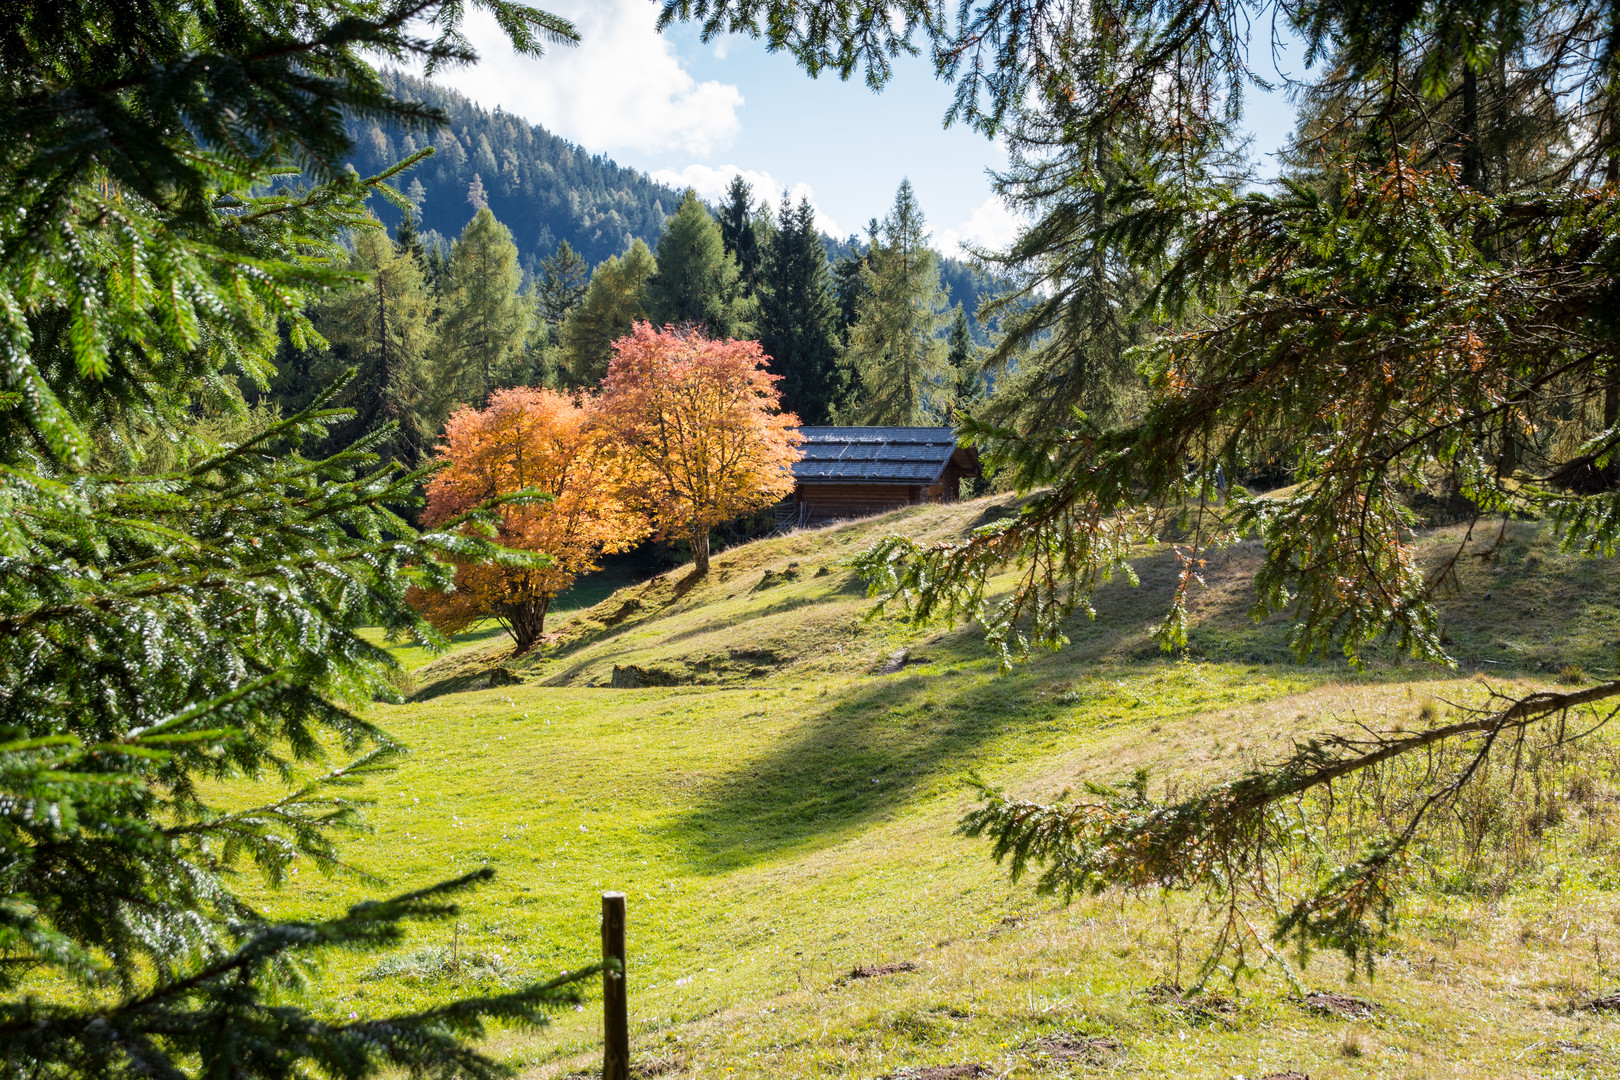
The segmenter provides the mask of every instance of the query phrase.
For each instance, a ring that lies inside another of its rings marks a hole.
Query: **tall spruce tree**
[[[446,270],[439,327],[440,345],[456,372],[459,398],[482,405],[494,389],[523,382],[524,344],[532,309],[521,297],[522,272],[511,234],[486,207],[478,211],[453,246]]]
[[[908,179],[902,181],[889,214],[883,220],[871,253],[871,263],[863,272],[866,294],[857,303],[857,319],[850,331],[846,357],[860,382],[860,397],[853,407],[851,418],[867,424],[916,425],[937,415],[940,396],[948,393],[944,340],[946,302],[936,254],[929,246],[924,217]]]
[[[645,244],[637,239],[622,256],[611,257],[595,268],[581,303],[564,320],[561,335],[562,378],[572,387],[594,387],[606,374],[613,354],[612,343],[630,332],[635,322],[649,320],[649,283],[657,270],[656,260]]]
[[[941,420],[945,423],[954,425],[973,412],[983,399],[984,380],[978,350],[973,341],[967,313],[959,302],[953,309],[951,323],[946,335],[946,361],[951,374],[951,394],[942,411]]]
[[[1152,180],[1160,163],[1151,151],[1152,135],[1141,126],[1125,128],[1115,139],[1081,148],[1065,144],[1060,136],[1071,112],[1061,107],[1055,110],[1020,109],[1010,122],[1010,164],[995,186],[1004,199],[1030,220],[1007,250],[987,253],[986,262],[1013,284],[982,304],[979,317],[1000,327],[983,364],[995,379],[996,391],[983,410],[983,419],[1028,432],[1070,424],[1077,408],[1093,423],[1110,424],[1140,409],[1147,391],[1132,350],[1149,340],[1155,327],[1143,311],[1159,261],[1154,253],[1128,250],[1111,231],[1123,224],[1122,195],[1134,186]],[[1224,123],[1210,122],[1184,129],[1175,152],[1184,173],[1208,182],[1216,169],[1236,166],[1221,149],[1229,134]]]
[[[417,214],[408,210],[402,213],[401,220],[395,234],[395,244],[400,252],[409,254],[416,260],[424,275],[426,271],[426,249],[421,239],[417,226]]]
[[[868,241],[863,252],[860,248],[857,235],[852,234],[849,239],[850,251],[833,266],[833,280],[838,309],[840,341],[847,344],[849,331],[858,317],[860,300],[868,294],[868,281],[862,271],[870,265],[873,245],[880,224],[874,218],[868,226]]]
[[[695,327],[708,336],[724,339],[736,338],[749,332],[753,303],[743,295],[737,261],[726,251],[719,226],[694,191],[689,188],[680,205],[667,223],[657,245],[657,273],[648,281],[647,303],[654,324]]]
[[[310,370],[313,384],[323,388],[341,378],[346,368],[356,371],[335,403],[353,410],[352,417],[332,425],[326,445],[347,446],[390,420],[398,426],[396,434],[382,450],[412,465],[428,454],[452,402],[455,371],[440,363],[429,323],[431,305],[416,258],[394,245],[381,230],[369,229],[356,234],[350,267],[365,283],[317,309],[314,323],[328,344]]]
[[[539,317],[550,330],[554,339],[558,336],[563,319],[582,302],[589,283],[590,273],[585,260],[575,252],[566,239],[558,244],[555,251],[541,261],[535,297]]]
[[[309,1075],[495,1078],[509,1070],[477,1049],[487,1020],[532,1024],[570,997],[570,977],[397,1015],[370,1002],[343,1016],[300,990],[302,975],[329,950],[375,950],[400,941],[407,921],[454,919],[458,894],[490,875],[485,871],[328,917],[279,923],[242,897],[241,870],[256,869],[273,888],[293,864],[338,868],[337,835],[359,822],[351,785],[384,767],[399,745],[354,708],[391,691],[392,658],[360,633],[365,626],[436,639],[403,602],[406,585],[448,582],[447,557],[513,559],[479,539],[421,536],[394,511],[415,499],[421,476],[376,462],[387,426],[335,455],[304,455],[346,411],[329,409],[337,386],[282,421],[198,425],[198,407],[240,410],[236,379],[267,380],[279,333],[300,350],[314,344],[309,298],[358,284],[341,239],[368,226],[366,199],[389,196],[393,172],[363,178],[346,170],[345,112],[428,125],[432,112],[380,95],[368,57],[439,63],[473,59],[459,33],[462,4],[427,4],[413,26],[368,2],[218,4],[178,0],[163,4],[22,5],[0,24],[0,274],[7,362],[0,395],[0,882],[0,1073],[43,1080],[219,1077],[270,1080]],[[517,4],[497,4],[501,23],[520,50],[538,52],[542,37],[572,36],[569,24]],[[314,778],[258,804],[239,781],[314,767]],[[292,163],[311,179],[297,192],[276,185]],[[140,455],[143,439],[185,453]]]
[[[738,266],[740,289],[743,296],[753,296],[757,290],[766,255],[760,236],[754,208],[752,204],[752,188],[738,173],[729,185],[719,217],[720,232],[724,250],[735,259]]]
[[[836,304],[823,243],[808,199],[802,199],[796,209],[784,194],[772,240],[764,258],[766,286],[760,291],[757,332],[773,373],[781,375],[782,408],[797,415],[802,423],[813,425],[830,423],[833,409],[843,396]]]

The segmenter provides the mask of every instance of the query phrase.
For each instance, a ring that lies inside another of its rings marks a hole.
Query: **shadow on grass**
[[[934,780],[970,769],[982,747],[1016,725],[1039,724],[1055,715],[1059,703],[1036,696],[1047,680],[1028,672],[986,682],[968,674],[914,674],[875,677],[843,694],[806,721],[802,731],[770,753],[742,764],[699,791],[696,806],[670,827],[686,846],[694,869],[704,873],[719,873],[776,857],[802,847],[829,844],[905,805]],[[936,657],[943,651],[937,642],[929,651]]]
[[[688,846],[692,863],[699,872],[717,873],[773,858],[802,847],[832,844],[862,827],[886,817],[938,782],[963,774],[981,761],[986,746],[1009,734],[1039,731],[1071,706],[1052,692],[1054,684],[1081,678],[1099,668],[1142,670],[1150,666],[1118,656],[1146,637],[1148,613],[1168,599],[1174,586],[1173,555],[1149,556],[1138,569],[1142,588],[1111,584],[1098,599],[1098,610],[1113,613],[1106,622],[1077,619],[1069,630],[1087,640],[1062,652],[1037,654],[1017,671],[1001,678],[982,678],[992,662],[978,627],[960,627],[920,647],[928,667],[888,676],[859,677],[802,724],[801,732],[762,757],[742,763],[699,793],[697,805],[671,828]],[[936,672],[939,666],[970,662],[969,671]]]
[[[1151,638],[1147,627],[1163,616],[1176,580],[1175,556],[1164,551],[1136,562],[1141,587],[1111,582],[1096,595],[1097,620],[1071,619],[1070,647],[1038,655],[1009,677],[986,680],[969,673],[915,673],[855,679],[771,753],[741,763],[700,792],[695,807],[673,825],[698,872],[717,873],[782,856],[795,850],[832,844],[891,814],[929,788],[980,765],[987,746],[1008,735],[1038,736],[1065,709],[1056,690],[1088,675],[1178,670]],[[1610,649],[1604,633],[1620,632],[1620,576],[1592,561],[1542,565],[1530,550],[1530,573],[1510,565],[1464,570],[1461,593],[1442,599],[1442,613],[1461,671],[1546,679],[1556,664],[1590,663]],[[1346,678],[1353,672],[1340,657],[1301,664],[1288,647],[1292,620],[1285,614],[1254,623],[1251,578],[1259,553],[1239,551],[1209,567],[1187,658]],[[974,659],[976,674],[990,662],[979,629],[968,627],[940,637],[923,648],[934,667]],[[1480,653],[1504,632],[1499,616],[1504,607],[1541,617],[1524,631],[1538,643],[1485,667]],[[1454,679],[1460,671],[1437,664],[1395,664],[1393,650],[1371,650],[1369,681]],[[1149,702],[1143,722],[1197,714],[1207,708],[1184,696],[1179,703]],[[1550,611],[1552,597],[1577,597],[1600,597],[1562,626]],[[1240,683],[1229,686],[1242,699]]]

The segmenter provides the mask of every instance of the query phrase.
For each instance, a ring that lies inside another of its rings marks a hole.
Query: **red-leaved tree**
[[[505,547],[548,554],[548,566],[506,567],[485,563],[459,565],[453,593],[413,592],[411,601],[440,632],[451,635],[484,618],[495,617],[510,631],[521,654],[539,641],[551,602],[581,574],[598,568],[599,555],[631,547],[651,530],[646,517],[623,499],[623,465],[606,430],[597,423],[598,402],[590,398],[574,398],[546,389],[518,388],[494,391],[486,409],[460,408],[449,419],[439,457],[448,463],[430,482],[422,522],[429,527],[447,522],[494,497],[533,488],[552,496],[549,501],[511,504],[500,507],[497,540]]]
[[[618,435],[624,453],[635,465],[626,473],[631,489],[650,512],[659,533],[687,537],[693,549],[696,573],[705,573],[709,565],[709,530],[721,522],[773,503],[794,489],[790,465],[798,458],[797,416],[780,411],[779,377],[765,370],[766,357],[757,341],[713,340],[691,330],[659,329],[637,322],[632,333],[614,343],[615,353],[603,382],[601,405],[604,424]]]

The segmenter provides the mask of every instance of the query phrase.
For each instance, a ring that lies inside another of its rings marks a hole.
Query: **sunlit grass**
[[[1190,980],[1208,930],[1186,899],[1110,893],[1065,907],[1012,883],[952,827],[969,801],[961,779],[970,768],[1019,792],[1049,797],[1082,777],[1117,781],[1146,766],[1159,784],[1215,778],[1282,753],[1294,736],[1353,723],[1406,723],[1434,701],[1477,698],[1477,675],[1386,666],[1359,676],[1336,664],[1298,666],[1276,650],[1286,626],[1250,628],[1214,603],[1228,583],[1217,574],[1201,631],[1205,649],[1259,660],[1176,660],[1146,649],[1145,625],[1164,584],[1150,565],[1140,592],[1111,591],[1103,621],[1075,626],[1076,645],[1000,677],[973,633],[862,620],[869,606],[842,561],[887,526],[942,531],[973,521],[970,508],[912,512],[875,525],[792,535],[724,554],[709,579],[681,593],[679,571],[559,623],[560,645],[511,665],[528,683],[373,710],[413,751],[396,773],[371,784],[373,833],[346,843],[351,860],[404,890],[490,864],[500,875],[454,926],[419,931],[385,965],[372,958],[335,962],[317,982],[330,1009],[365,1014],[423,1005],[513,974],[543,977],[595,959],[600,891],[629,893],[633,1042],[639,1057],[681,1076],[875,1077],[905,1066],[974,1062],[999,1075],[1263,1076],[1295,1069],[1314,1077],[1603,1077],[1620,1069],[1615,1020],[1570,1006],[1620,982],[1620,899],[1572,821],[1548,832],[1549,856],[1506,894],[1420,893],[1371,981],[1347,982],[1343,960],[1321,955],[1298,973],[1311,985],[1376,1000],[1378,1016],[1351,1022],[1306,1011],[1276,969],[1236,986],[1211,986],[1236,1002],[1213,1020],[1146,996],[1153,984]],[[1463,584],[1522,606],[1566,590],[1582,601],[1554,639],[1554,614],[1528,628],[1500,624],[1482,602],[1452,618],[1452,638],[1474,648],[1511,635],[1539,659],[1600,664],[1616,576],[1545,553],[1530,567],[1468,568]],[[590,1065],[601,1023],[594,1004],[540,1033],[501,1032],[494,1048],[533,1076],[563,1075]],[[282,913],[322,913],[376,893],[369,885],[305,874],[265,903]],[[621,663],[663,668],[701,684],[619,691],[598,685]],[[1087,1060],[1057,1061],[1034,1040],[1060,1032],[1112,1042]],[[489,636],[441,664],[446,671],[503,659]],[[857,963],[914,963],[911,972],[846,982]],[[914,660],[895,675],[871,672],[900,647]],[[1507,686],[1537,675],[1521,666]]]

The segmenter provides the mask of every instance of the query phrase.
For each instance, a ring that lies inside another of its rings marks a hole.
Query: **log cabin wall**
[[[960,478],[979,475],[978,457],[972,449],[957,446],[954,430],[947,428],[874,427],[801,427],[801,458],[792,466],[797,485],[793,498],[777,506],[775,514],[778,525],[808,525],[869,516],[917,503],[951,501],[960,497]]]
[[[801,524],[813,524],[836,520],[865,517],[924,501],[922,488],[916,485],[844,484],[801,484],[796,493],[796,501],[800,506]]]

